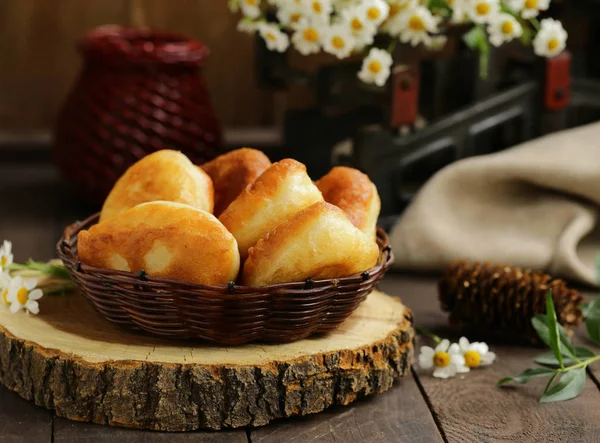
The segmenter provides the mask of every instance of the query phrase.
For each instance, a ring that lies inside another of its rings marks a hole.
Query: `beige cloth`
[[[544,269],[551,273],[592,285],[596,284],[595,256],[600,252],[599,210],[600,206],[600,122],[543,137],[495,154],[468,158],[452,164],[440,171],[425,184],[392,231],[391,242],[396,258],[396,268],[418,270],[439,270],[455,259],[489,261],[535,269]]]

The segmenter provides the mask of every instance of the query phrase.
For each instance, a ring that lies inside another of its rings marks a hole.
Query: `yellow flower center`
[[[312,8],[315,13],[320,14],[322,11],[322,6],[320,2],[316,1],[315,0],[312,4]]]
[[[276,37],[273,33],[269,32],[266,34],[266,38],[271,41],[276,41]]]
[[[476,11],[478,15],[487,15],[490,11],[490,5],[482,2],[483,3],[479,3],[476,7]]]
[[[332,38],[331,43],[336,49],[341,49],[345,47],[345,43],[343,39],[341,37],[337,36],[336,36]]]
[[[454,0],[447,0],[447,4],[451,7],[453,7]]]
[[[251,6],[255,6],[257,4],[257,0],[245,0],[246,4]]]
[[[9,302],[7,298],[8,293],[8,289],[6,288],[4,288],[1,293],[1,296],[2,300],[5,304],[9,304]]]
[[[530,9],[537,8],[538,4],[538,0],[526,0],[525,3],[525,8]]]
[[[480,365],[481,361],[481,357],[479,353],[474,350],[470,350],[465,352],[464,357],[465,361],[465,365],[471,369],[476,368]]]
[[[450,364],[451,358],[450,360],[450,355],[446,352],[437,351],[434,355],[433,359],[435,366],[440,367],[446,367]]]
[[[28,296],[29,294],[26,288],[25,287],[21,287],[17,292],[16,297],[17,297],[17,301],[22,305],[24,305],[28,300]]]
[[[304,39],[310,43],[314,43],[318,41],[318,34],[315,29],[312,28],[308,28],[304,30],[303,35]]]
[[[512,34],[514,30],[514,26],[513,25],[510,21],[507,21],[503,23],[501,29],[502,33],[508,35]]]
[[[425,26],[423,20],[418,16],[412,16],[409,20],[408,25],[411,30],[416,31],[421,31],[425,30]]]
[[[290,17],[290,21],[296,23],[294,22],[298,22],[301,19],[302,15],[301,13],[292,13]]]
[[[372,7],[368,9],[367,13],[367,17],[371,20],[377,20],[380,16],[380,12],[378,8],[376,7]]]
[[[4,256],[0,258],[0,265],[2,266],[6,265],[7,261],[7,257],[5,256]]]
[[[382,67],[381,63],[380,62],[376,60],[372,60],[368,65],[368,69],[374,74],[378,74],[381,71]]]
[[[351,26],[354,31],[360,31],[363,29],[363,25],[361,21],[358,18],[354,17],[351,22]]]
[[[548,50],[552,51],[558,48],[559,44],[559,42],[557,38],[553,38],[549,40],[547,44]]]

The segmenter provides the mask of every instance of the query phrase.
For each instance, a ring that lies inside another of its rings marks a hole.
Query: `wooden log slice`
[[[72,420],[155,430],[180,431],[263,425],[276,418],[316,413],[334,404],[346,405],[359,398],[388,390],[395,379],[408,373],[413,356],[412,314],[399,300],[375,291],[336,332],[284,345],[255,344],[236,347],[221,347],[186,341],[175,342],[156,339],[124,330],[104,320],[83,297],[77,294],[45,297],[40,301],[41,312],[37,317],[23,312],[13,314],[0,305],[0,382],[23,397]]]

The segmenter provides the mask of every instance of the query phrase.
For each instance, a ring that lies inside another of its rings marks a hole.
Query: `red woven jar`
[[[59,114],[55,134],[54,155],[55,163],[64,175],[89,202],[101,203],[120,175],[132,164],[149,153],[166,148],[180,150],[198,165],[219,155],[223,145],[220,125],[216,117],[204,82],[199,69],[209,50],[201,43],[178,34],[142,29],[130,29],[112,25],[96,28],[80,39],[79,46],[85,62],[82,72]]]

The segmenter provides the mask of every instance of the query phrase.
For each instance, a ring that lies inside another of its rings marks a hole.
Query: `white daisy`
[[[391,56],[387,51],[373,47],[363,61],[361,70],[358,74],[358,78],[365,83],[373,83],[379,86],[383,86],[386,82],[390,75],[390,71],[393,61]]]
[[[373,42],[376,31],[376,26],[367,20],[364,15],[364,10],[359,7],[355,7],[351,8],[348,8],[342,11],[342,20],[351,31],[356,42],[355,47],[362,47],[370,44]]]
[[[522,28],[520,24],[512,15],[505,13],[500,13],[488,23],[489,42],[495,46],[499,46],[506,42],[513,40],[515,38],[519,38],[522,34]]]
[[[282,25],[290,27],[295,29],[299,24],[303,18],[305,10],[301,3],[297,3],[292,1],[284,6],[279,7],[277,14],[277,19]]]
[[[5,240],[0,248],[0,272],[4,271],[9,266],[13,263],[12,244],[9,240]]]
[[[552,57],[557,55],[563,51],[566,47],[567,33],[564,29],[560,21],[548,18],[541,21],[541,27],[533,41],[534,52],[539,56]]]
[[[451,21],[455,23],[462,23],[468,18],[467,11],[468,4],[469,0],[446,0],[448,5],[452,8],[452,17]]]
[[[302,20],[296,29],[296,30],[291,39],[294,46],[301,54],[306,55],[319,52],[321,47],[322,33],[323,35],[322,29],[323,27],[307,20]]]
[[[10,275],[7,273],[0,273],[0,304],[3,304],[7,305],[9,304],[8,297],[8,293],[11,281]]]
[[[544,11],[549,8],[550,0],[509,0],[509,6],[516,11],[521,13],[521,16],[525,19],[529,19],[538,16],[540,11]]]
[[[261,13],[260,8],[260,0],[239,0],[239,6],[242,12],[242,14],[250,18],[254,19],[259,17]]]
[[[476,367],[489,365],[495,361],[496,357],[495,353],[491,352],[487,344],[483,342],[476,342],[470,343],[468,339],[462,336],[459,340],[459,346],[465,362],[465,366],[471,369],[478,368]]]
[[[257,21],[254,21],[250,19],[245,18],[241,20],[240,20],[237,25],[237,30],[244,33],[253,34],[257,31],[257,29],[261,22]]]
[[[402,29],[401,27],[400,18],[404,13],[413,9],[418,5],[417,0],[388,0],[389,8],[388,17],[381,27],[383,31],[387,32],[395,36],[399,36]]]
[[[412,46],[416,46],[421,43],[428,45],[431,43],[431,38],[430,33],[437,33],[438,29],[439,17],[434,17],[430,11],[425,7],[419,6],[401,15],[399,22],[400,30],[400,40],[404,43],[409,42]]]
[[[443,339],[441,343],[437,345],[435,349],[427,346],[422,346],[420,351],[419,360],[419,366],[423,369],[429,369],[434,368],[433,377],[446,378],[454,376],[459,372],[467,372],[470,370],[465,365],[464,357],[461,354],[459,346],[455,343],[451,345],[447,339]]]
[[[376,27],[380,25],[383,21],[387,19],[389,13],[390,7],[384,0],[365,0],[360,6],[364,17],[367,21],[371,23]]]
[[[263,22],[259,24],[258,29],[261,36],[264,40],[268,49],[273,51],[282,52],[286,51],[289,45],[289,39],[287,35],[283,32],[275,25]]]
[[[37,283],[36,279],[23,280],[22,276],[16,276],[10,283],[7,299],[10,304],[10,309],[11,313],[15,313],[22,309],[24,309],[33,314],[37,314],[39,311],[39,305],[37,301],[44,295],[41,289],[35,289]]]
[[[306,15],[310,17],[316,18],[324,21],[328,21],[333,8],[331,0],[304,0],[303,3],[304,10]]]
[[[342,59],[348,57],[355,47],[355,41],[348,27],[343,24],[337,24],[329,27],[324,30],[322,43],[324,51],[337,56],[337,58]]]
[[[481,24],[483,23],[487,23],[495,17],[499,13],[500,9],[499,0],[470,0],[468,3],[467,13],[473,22]]]

